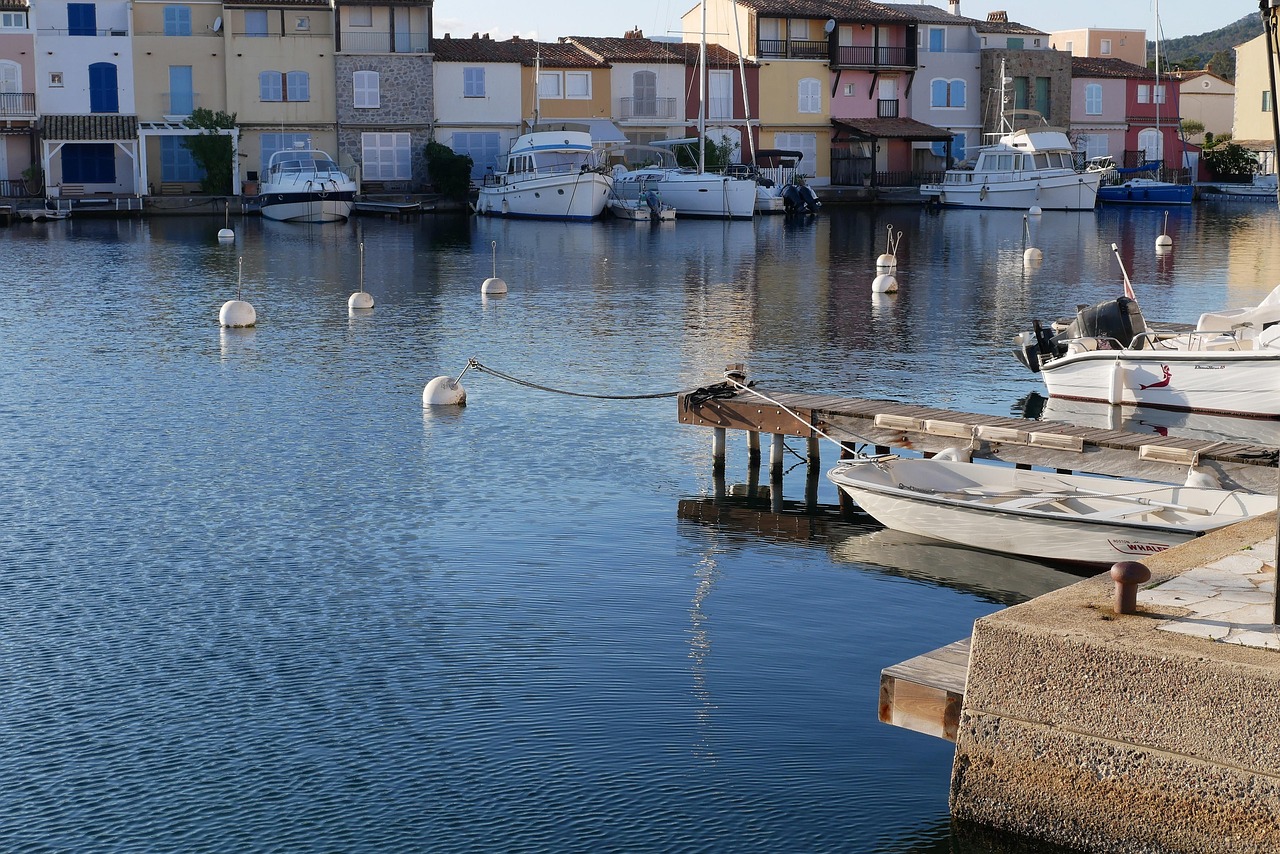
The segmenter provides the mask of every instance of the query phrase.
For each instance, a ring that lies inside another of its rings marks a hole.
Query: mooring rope
[[[478,360],[471,358],[465,370],[473,369],[508,381],[518,385],[543,391],[570,396],[596,399],[619,400],[634,400],[667,398],[678,396],[679,391],[629,395],[613,395],[586,393],[554,388],[528,380],[522,379],[482,364]],[[458,379],[461,379],[461,372]]]
[[[778,407],[816,434],[831,441],[842,448],[847,450],[848,440],[840,440],[820,429],[780,402],[731,377],[726,377],[725,385],[731,386],[738,390],[748,392]],[[850,433],[857,442],[869,445],[877,444],[871,440],[856,434]]]

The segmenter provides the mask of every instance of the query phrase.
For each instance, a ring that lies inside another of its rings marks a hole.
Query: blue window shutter
[[[69,3],[67,7],[68,15],[68,34],[74,36],[96,36],[96,6],[92,3]]]
[[[119,109],[119,97],[117,79],[117,69],[115,65],[110,63],[94,63],[89,66],[90,113],[117,113]]]
[[[933,80],[931,83],[931,106],[936,107],[943,107],[947,106],[948,81],[944,80]]]

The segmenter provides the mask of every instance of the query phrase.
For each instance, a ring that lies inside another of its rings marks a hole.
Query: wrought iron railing
[[[916,50],[915,46],[907,47],[841,46],[837,48],[836,65],[842,67],[916,67]]]
[[[0,93],[0,117],[7,118],[36,118],[36,112],[35,93]]]
[[[653,98],[637,98],[625,97],[621,99],[619,115],[620,119],[625,120],[642,119],[671,120],[677,118],[677,111],[678,99],[673,97]]]
[[[879,99],[877,115],[880,118],[895,118],[899,117],[899,101],[896,99]]]
[[[425,53],[430,49],[426,33],[380,32],[372,32],[359,29],[344,29],[341,34],[341,47],[343,53]]]

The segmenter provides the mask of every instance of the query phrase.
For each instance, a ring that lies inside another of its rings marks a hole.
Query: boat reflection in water
[[[724,498],[681,499],[678,511],[679,519],[713,526],[733,537],[822,545],[834,561],[884,574],[965,592],[1002,605],[1015,605],[1096,574],[1096,570],[1075,570],[1021,558],[981,551],[886,529],[864,514],[855,513],[856,522],[845,519],[836,505],[818,505],[815,512],[806,512],[804,502],[784,501],[781,513],[771,510],[766,488],[753,499],[732,488]]]

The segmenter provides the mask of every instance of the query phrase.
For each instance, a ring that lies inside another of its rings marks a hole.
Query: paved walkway
[[[1162,630],[1197,636],[1227,643],[1280,650],[1280,631],[1272,622],[1276,577],[1274,564],[1276,541],[1274,537],[1202,566],[1191,569],[1155,587],[1138,591],[1138,605],[1159,610],[1176,609],[1186,612],[1167,619],[1157,627]]]

